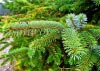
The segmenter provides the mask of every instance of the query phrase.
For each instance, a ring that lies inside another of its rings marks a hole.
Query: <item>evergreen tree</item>
[[[4,59],[4,63],[1,64],[1,65],[8,61],[12,62],[16,61],[16,67],[20,66],[22,70],[17,69],[15,68],[16,71],[26,71],[24,70],[31,71],[59,71],[63,70],[67,71],[89,71],[93,69],[95,65],[97,67],[98,71],[100,71],[100,59],[99,61],[100,53],[100,45],[98,42],[98,41],[100,38],[100,27],[87,25],[87,19],[86,15],[82,14],[77,15],[73,14],[68,14],[66,19],[66,23],[68,23],[68,27],[66,27],[60,23],[59,22],[51,21],[36,21],[24,22],[10,23],[6,25],[4,29],[3,27],[4,38],[1,39],[1,44],[5,44],[4,45],[0,50],[1,51],[7,47],[7,46],[12,45],[12,47],[7,54],[0,55],[0,58]],[[6,39],[10,37],[12,37],[14,41],[13,41],[9,43],[3,41]]]

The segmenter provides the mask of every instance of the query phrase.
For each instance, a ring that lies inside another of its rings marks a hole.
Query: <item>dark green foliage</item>
[[[28,71],[62,71],[63,68],[66,71],[93,71],[94,66],[96,66],[98,70],[99,71],[100,71],[100,27],[91,25],[90,26],[86,25],[87,21],[87,20],[93,24],[97,24],[97,22],[99,26],[100,12],[100,0],[13,0],[13,2],[9,2],[5,0],[6,4],[3,6],[5,7],[11,10],[11,11],[10,15],[14,14],[18,14],[8,20],[8,17],[4,19],[2,18],[4,17],[0,17],[0,31],[4,33],[4,38],[0,39],[0,44],[4,44],[4,46],[0,48],[0,51],[2,51],[7,47],[10,45],[12,46],[8,53],[6,54],[0,55],[0,59],[4,59],[4,62],[0,65],[2,65],[9,61],[12,63],[14,62],[12,61],[16,61],[16,65],[15,67],[19,66],[21,67],[23,71],[27,70]],[[53,21],[42,21],[39,19],[50,20],[54,20],[62,22],[65,25],[67,25],[67,27],[63,26],[61,23]],[[14,39],[9,43],[4,41],[9,38],[11,37]],[[39,20],[41,21],[29,21],[35,19]],[[21,21],[16,23],[10,23],[16,21]],[[72,14],[68,14],[66,13],[70,13]],[[86,15],[82,14],[85,13]],[[66,14],[67,14],[67,17],[66,18]],[[1,21],[4,20],[3,22]]]
[[[60,61],[63,54],[61,52],[60,45],[59,45],[57,40],[60,39],[61,39],[61,34],[60,36],[62,29],[63,31],[63,27],[60,23],[51,21],[31,21],[33,22],[29,22],[27,23],[23,22],[19,24],[20,23],[16,23],[15,25],[10,24],[9,27],[6,27],[10,30],[6,31],[8,33],[5,33],[5,37],[9,38],[10,37],[12,36],[14,40],[13,42],[12,40],[11,46],[12,44],[12,48],[11,48],[9,53],[7,54],[2,55],[0,58],[6,58],[4,57],[8,58],[10,57],[12,62],[13,57],[15,59],[16,57],[16,60],[21,61],[21,66],[25,66],[27,70],[29,68],[30,70],[33,69],[37,71],[37,70],[41,71],[41,70],[45,69],[49,69],[49,64],[51,69],[52,65],[53,65],[54,69],[56,66],[56,68],[60,65]],[[53,44],[53,42],[57,42],[58,45]],[[47,51],[49,54],[49,55],[46,53]],[[4,48],[3,46],[1,50]],[[27,53],[25,54],[22,53]],[[19,54],[24,54],[22,55]],[[53,64],[51,63],[54,62]],[[49,47],[49,51],[48,49]],[[21,50],[21,53],[20,52]],[[51,59],[52,58],[54,59]],[[46,67],[47,65],[47,68]]]
[[[92,22],[92,24],[97,24],[99,21],[100,15],[99,17],[100,12],[99,7],[100,9],[100,0],[61,0],[63,1],[59,0],[30,0],[32,1],[28,0],[15,0],[12,2],[7,2],[6,0],[6,4],[4,6],[9,9],[14,13],[12,14],[26,14],[24,15],[29,14],[34,14],[31,16],[34,17],[33,15],[35,15],[35,20],[36,19],[42,19],[47,20],[47,19],[51,20],[55,20],[59,21],[59,17],[60,18],[64,16],[68,13],[76,13],[74,14],[85,13],[87,15],[89,23],[90,22]],[[24,19],[28,20],[27,17]]]
[[[83,38],[82,37],[83,41],[87,42],[84,44],[86,44],[85,47],[89,48],[93,47],[97,45],[97,40],[96,40],[94,36],[93,38],[93,35],[86,31],[82,31],[84,32],[80,32],[82,33],[80,34]]]
[[[8,53],[1,55],[0,56],[1,59],[5,59],[5,62],[8,61],[12,62],[15,61],[19,63],[15,65],[18,66],[20,66],[23,70],[27,70],[32,71],[32,70],[37,71],[61,71],[61,70],[64,66],[65,70],[74,71],[87,71],[92,70],[93,66],[96,65],[99,71],[100,65],[99,59],[100,55],[100,50],[98,41],[100,33],[99,28],[97,30],[94,26],[95,29],[91,28],[91,27],[86,30],[82,29],[83,28],[85,28],[85,26],[77,29],[70,26],[70,28],[63,26],[61,23],[53,21],[32,21],[28,22],[11,23],[3,29],[2,30],[7,29],[4,31],[4,38],[0,40],[3,45],[5,39],[12,37],[13,39],[14,40],[9,43],[5,42],[5,45],[0,49],[1,51],[6,48],[5,47],[10,45],[12,46]],[[73,26],[74,25],[78,26],[77,25],[81,24],[80,25],[84,23],[84,21],[82,21],[82,23],[78,22],[79,21],[80,17],[84,16],[84,14],[81,15],[83,16],[78,16],[77,18],[78,20],[74,20],[74,22],[77,22],[79,23],[73,23],[75,24],[69,23]],[[87,17],[84,17],[80,20],[82,20]],[[72,22],[73,21],[69,19],[69,21],[70,21]],[[68,14],[71,16],[73,15]],[[2,64],[4,64],[3,62]]]
[[[83,59],[78,62],[79,64],[77,70],[79,69],[79,71],[90,71],[92,67],[94,64],[95,62],[96,64],[97,58],[93,53],[92,55],[90,51],[89,53],[86,53],[88,54],[84,56],[81,58]]]
[[[89,31],[97,40],[100,39],[100,29],[90,29]]]
[[[58,0],[57,4],[58,3],[57,7],[58,5],[58,9],[62,12],[67,13],[74,13],[78,14],[81,13],[85,13],[87,15],[88,19],[88,21],[93,21],[91,22],[97,24],[98,19],[99,21],[100,16],[97,15],[100,14],[100,9],[99,11],[100,5],[100,0],[64,0],[62,1]]]

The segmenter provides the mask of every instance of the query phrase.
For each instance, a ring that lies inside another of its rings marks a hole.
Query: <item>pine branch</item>
[[[88,32],[89,30],[89,34],[90,32],[93,36],[94,37],[98,40],[100,37],[100,29],[89,29]]]
[[[63,56],[63,55],[59,46],[59,45],[56,44],[52,46],[49,46],[48,52],[49,50],[49,55],[47,59],[47,62],[48,64],[53,63],[53,66],[57,66],[58,67],[61,63],[61,59]]]
[[[7,36],[12,36],[10,35],[15,36],[23,35],[27,35],[34,36],[32,35],[36,34],[40,32],[41,33],[45,32],[43,33],[47,33],[51,31],[51,30],[55,30],[57,32],[61,32],[63,30],[64,26],[58,22],[50,21],[32,21],[30,22],[26,23],[28,22],[23,22],[19,24],[20,23],[11,24],[8,29],[10,30],[7,32]]]
[[[82,57],[86,52],[85,53],[86,49],[84,47],[83,49],[81,42],[80,44],[80,39],[78,33],[73,29],[67,28],[69,29],[65,29],[62,33],[62,38],[64,47],[66,54],[67,52],[69,57],[70,55],[69,62],[70,64],[74,64],[75,63],[82,58]]]
[[[59,37],[61,36],[57,33],[55,32],[57,31],[52,31],[52,32],[46,35],[45,35],[39,39],[35,40],[32,42],[31,43],[29,46],[31,48],[35,48],[35,47],[39,48],[47,46],[47,44],[49,44],[56,40],[57,39],[61,38]]]
[[[89,51],[88,54],[82,57],[82,60],[79,61],[77,67],[78,65],[77,70],[82,71],[87,71],[91,70],[91,69],[94,64],[95,62],[96,64],[97,58],[95,55],[96,54],[94,54]]]
[[[85,47],[89,48],[93,48],[97,45],[97,41],[92,35],[91,33],[90,35],[90,33],[86,31],[82,31],[80,34],[80,35],[82,38],[82,40],[80,41],[85,42]]]
[[[50,29],[48,28],[53,29],[57,29],[62,30],[64,28],[63,25],[62,26],[59,22],[51,21],[33,21],[29,22],[28,23],[26,22],[22,22],[21,24],[17,23],[13,25],[14,24],[11,25],[9,29],[12,30],[18,30],[31,29]]]

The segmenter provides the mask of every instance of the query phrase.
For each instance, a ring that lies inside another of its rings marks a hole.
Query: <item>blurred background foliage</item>
[[[5,4],[3,4],[4,7],[9,9],[11,12],[9,14],[10,16],[9,17],[8,22],[12,22],[25,20],[29,21],[30,20],[40,20],[38,19],[47,20],[54,20],[59,21],[64,23],[66,21],[64,21],[66,14],[71,13],[79,14],[80,13],[84,13],[86,14],[88,18],[88,22],[89,22],[93,24],[100,25],[100,0],[11,0],[10,2],[6,0],[4,0],[5,2]],[[6,17],[2,17],[1,19],[6,19]]]

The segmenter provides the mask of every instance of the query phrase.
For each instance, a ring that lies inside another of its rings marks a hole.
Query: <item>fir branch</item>
[[[14,24],[11,25],[9,29],[12,30],[18,30],[31,29],[49,29],[47,28],[53,29],[57,29],[62,30],[64,28],[63,25],[62,26],[59,22],[51,21],[30,21],[32,22],[28,22],[28,24],[24,22],[23,24],[23,22],[20,24],[17,23],[13,25]]]
[[[57,32],[56,34],[56,31],[52,31],[52,32],[46,35],[45,35],[39,39],[35,40],[32,42],[31,43],[29,46],[30,48],[39,47],[43,47],[48,46],[46,45],[54,41],[55,41],[55,40],[60,38],[60,36]]]
[[[87,71],[91,70],[91,69],[94,64],[95,62],[96,64],[97,58],[95,55],[94,53],[93,55],[93,53],[89,51],[87,54],[88,55],[86,55],[81,58],[83,59],[79,61],[77,67],[78,65],[77,70],[82,71]]]
[[[82,41],[86,43],[86,46],[85,47],[89,48],[93,48],[97,45],[97,41],[92,35],[91,33],[90,35],[90,33],[86,31],[82,31],[80,34],[80,35],[82,38],[83,36]]]
[[[67,28],[69,29],[65,29],[62,33],[62,38],[64,47],[66,54],[67,52],[69,57],[70,55],[69,62],[71,64],[73,64],[77,62],[78,59],[79,61],[82,57],[86,52],[85,53],[86,49],[84,47],[83,49],[81,42],[80,44],[80,39],[78,33],[73,29]]]
[[[20,23],[22,24],[16,23],[13,25],[12,23],[10,26],[8,29],[9,29],[9,32],[7,33],[10,37],[10,35],[14,36],[25,35],[23,36],[28,35],[33,36],[33,34],[37,34],[38,32],[42,33],[41,32],[44,33],[42,32],[47,32],[47,33],[51,31],[51,30],[55,30],[57,32],[61,32],[64,28],[64,26],[58,22],[50,21],[30,21],[32,22],[28,22],[28,24],[24,22]],[[40,30],[41,30],[42,31],[40,31]]]
[[[88,32],[89,30],[89,34],[90,32],[93,36],[94,37],[98,40],[100,37],[100,29],[89,29]]]

